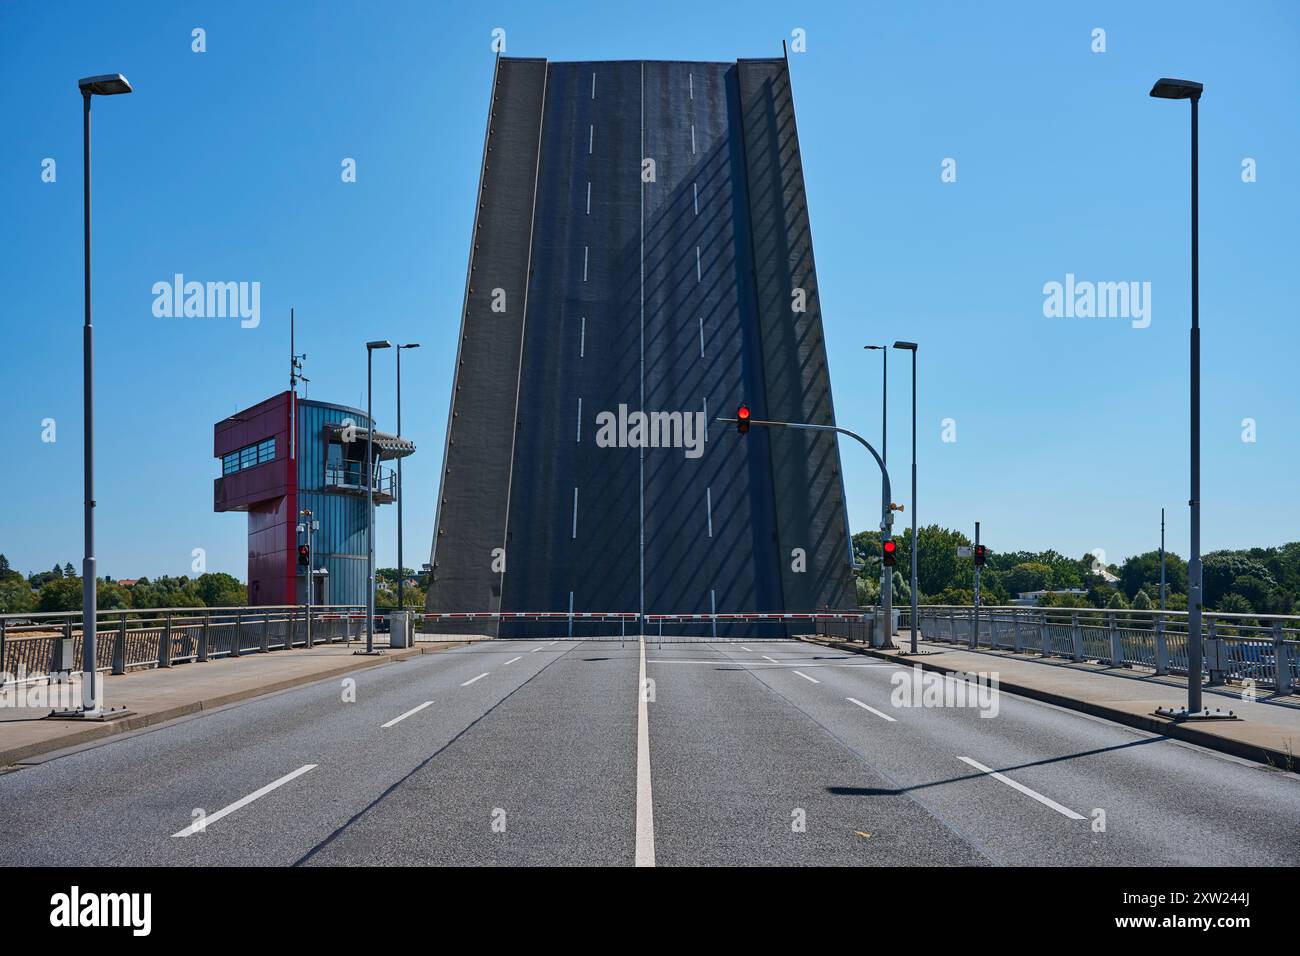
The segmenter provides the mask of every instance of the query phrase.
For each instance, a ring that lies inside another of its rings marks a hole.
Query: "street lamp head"
[[[913,352],[917,351],[918,347],[917,343],[901,341],[896,341],[893,346],[893,348],[897,349],[913,351]]]
[[[881,345],[866,345],[863,349],[870,350],[882,350],[886,348],[885,346]]]
[[[402,344],[397,347],[400,349],[412,349],[420,347],[420,343],[410,343],[408,344]]]
[[[1203,84],[1195,81],[1172,78],[1160,78],[1154,84],[1149,95],[1154,98],[1177,99],[1199,99],[1203,90]]]
[[[132,87],[124,76],[120,74],[107,74],[83,78],[77,82],[83,95],[111,95],[132,93]]]
[[[392,348],[391,343],[387,340],[378,340],[365,343],[368,350],[383,349]]]

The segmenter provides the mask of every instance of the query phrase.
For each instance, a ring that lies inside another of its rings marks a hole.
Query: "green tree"
[[[1272,575],[1262,563],[1240,553],[1219,551],[1206,555],[1203,564],[1203,600],[1207,607],[1219,608],[1222,598],[1234,589],[1233,584],[1240,578],[1249,577],[1259,579],[1269,593],[1277,587]]]
[[[1025,561],[1015,565],[1002,574],[1002,582],[1008,591],[1016,594],[1034,591],[1045,590],[1050,587],[1053,571],[1050,565],[1037,561]]]
[[[96,590],[96,604],[98,610],[107,610],[128,609],[132,606],[131,601],[131,594],[128,589],[108,579],[99,579]]]
[[[858,607],[867,607],[876,605],[879,600],[879,587],[873,579],[859,575],[855,580],[856,599]]]
[[[1245,596],[1235,592],[1231,592],[1221,598],[1218,610],[1226,613],[1247,614],[1253,613],[1254,609],[1251,603]]]
[[[72,564],[69,562],[64,565],[63,572],[63,577],[76,577],[76,572]]]
[[[247,604],[247,589],[237,578],[225,572],[208,572],[197,577],[193,582],[195,593],[206,607],[239,607]]]
[[[892,600],[895,606],[900,606],[906,604],[910,604],[911,598],[910,587],[903,577],[899,570],[895,569],[891,578],[892,586]]]
[[[950,587],[943,589],[937,593],[930,596],[930,603],[940,605],[963,606],[974,606],[973,590],[961,588]]]
[[[1140,590],[1147,590],[1149,594],[1158,594],[1160,578],[1160,552],[1156,550],[1128,557],[1119,568],[1120,585],[1125,594],[1131,598]],[[1185,593],[1187,588],[1187,566],[1185,561],[1176,554],[1166,551],[1166,579],[1168,590]]]
[[[1152,608],[1152,602],[1145,590],[1139,589],[1134,597],[1131,606],[1133,610],[1144,611],[1150,611]]]
[[[0,613],[24,613],[35,609],[37,605],[37,595],[20,576],[16,580],[12,578],[0,580]]]
[[[55,612],[60,611],[74,611],[82,608],[82,584],[79,578],[60,577],[49,581],[39,591],[37,609],[41,611]]]

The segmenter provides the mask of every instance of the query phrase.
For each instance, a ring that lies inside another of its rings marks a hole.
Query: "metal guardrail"
[[[1095,660],[1117,667],[1144,667],[1158,674],[1187,674],[1187,612],[1025,607],[980,607],[978,635],[974,634],[975,614],[971,606],[926,606],[919,607],[920,631],[926,640],[1083,661]],[[1202,615],[1205,650],[1204,676],[1210,684],[1251,680],[1259,687],[1270,687],[1280,693],[1290,693],[1300,687],[1300,616],[1206,612]],[[899,625],[900,635],[910,624],[910,608]]]
[[[324,643],[339,643],[364,637],[365,607],[347,605],[312,607],[309,629],[305,605],[252,607],[128,609],[97,612],[96,619],[96,670],[117,674],[144,668],[162,667]],[[51,672],[84,670],[81,612],[37,613],[0,615],[0,685],[18,680],[21,673],[41,680]],[[71,655],[63,654],[69,640]]]

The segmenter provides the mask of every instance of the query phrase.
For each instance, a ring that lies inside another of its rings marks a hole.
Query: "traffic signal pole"
[[[747,406],[741,405],[736,418],[718,417],[716,421],[737,424],[742,434],[752,425],[839,433],[854,439],[869,451],[881,469],[882,477],[882,514],[881,521],[882,563],[884,542],[891,540],[892,514],[892,499],[890,478],[885,463],[880,454],[861,436],[840,426],[753,419]],[[884,633],[882,647],[893,648],[892,635],[892,574],[884,577],[881,595]]]
[[[306,519],[298,525],[298,530],[305,535],[306,559],[305,567],[306,583],[305,594],[306,620],[306,645],[309,649],[313,646],[311,628],[313,599],[314,581],[312,550],[312,538],[315,522],[312,512],[308,509],[303,509],[300,513],[300,517]]]

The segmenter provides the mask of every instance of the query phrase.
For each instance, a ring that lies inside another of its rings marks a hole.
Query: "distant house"
[[[1011,603],[1024,606],[1034,606],[1040,603],[1042,596],[1048,594],[1084,595],[1088,592],[1083,589],[1059,589],[1055,590],[1041,590],[1025,592],[1020,592]]]
[[[116,583],[124,587],[128,588],[132,587],[137,583],[139,579],[119,579]]]

